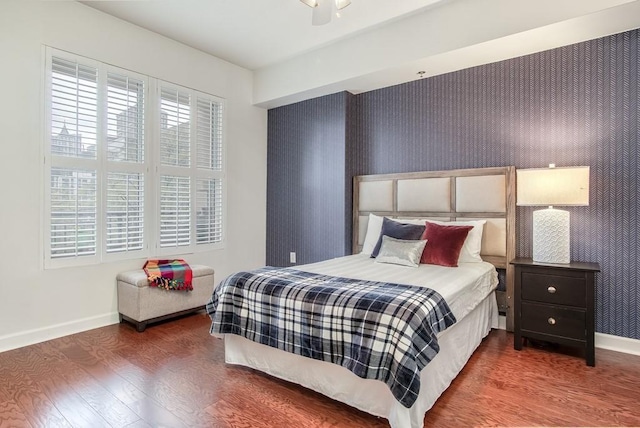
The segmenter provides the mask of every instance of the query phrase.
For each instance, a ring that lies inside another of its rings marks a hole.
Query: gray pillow
[[[421,257],[427,242],[426,240],[402,240],[383,235],[379,252],[375,260],[380,263],[387,263],[413,267],[419,267]]]
[[[393,238],[405,240],[419,240],[422,236],[425,230],[425,224],[420,225],[403,223],[384,217],[383,219],[381,232],[377,243],[371,254],[372,259],[373,258],[377,257],[382,241],[382,236],[386,235]]]

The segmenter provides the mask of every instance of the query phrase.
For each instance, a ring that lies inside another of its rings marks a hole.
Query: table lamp
[[[517,169],[517,206],[548,206],[547,209],[533,211],[533,261],[542,263],[563,264],[570,263],[570,212],[553,208],[553,206],[589,206],[589,166],[583,166],[556,168],[554,164],[550,164],[549,168]]]

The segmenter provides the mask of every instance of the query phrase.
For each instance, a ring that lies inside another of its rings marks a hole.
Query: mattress
[[[417,401],[408,410],[395,400],[389,389],[383,382],[360,378],[341,366],[292,354],[233,335],[225,335],[225,359],[227,363],[243,365],[301,385],[371,414],[388,419],[393,428],[422,427],[425,413],[430,408],[459,372],[481,341],[497,323],[498,318],[497,305],[493,291],[497,284],[497,273],[490,263],[465,263],[456,268],[448,268],[431,265],[420,265],[419,269],[378,263],[369,257],[359,254],[307,265],[299,265],[296,269],[316,273],[353,278],[400,283],[428,287],[437,291],[446,299],[458,322],[437,336],[441,352],[421,371],[421,390]]]

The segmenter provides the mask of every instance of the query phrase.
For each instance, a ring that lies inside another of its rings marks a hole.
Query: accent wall
[[[274,144],[268,144],[267,161],[267,190],[269,197],[267,204],[267,264],[275,266],[290,266],[290,252],[296,252],[297,263],[306,263],[340,256],[350,252],[350,223],[345,222],[345,216],[350,209],[351,187],[345,184],[347,151],[348,110],[353,96],[344,92],[270,110],[268,114],[268,140]]]
[[[299,252],[298,264],[351,253],[345,237],[350,231],[350,189],[353,175],[514,165],[518,168],[543,167],[552,162],[559,166],[590,165],[590,206],[566,208],[571,212],[572,260],[598,262],[603,270],[597,275],[596,306],[596,331],[640,340],[638,275],[640,268],[637,226],[639,222],[640,144],[640,29],[521,57],[441,75],[354,96],[337,94],[269,110],[268,127],[267,264],[288,265],[289,250]],[[517,208],[517,256],[531,257],[531,228],[533,207]]]

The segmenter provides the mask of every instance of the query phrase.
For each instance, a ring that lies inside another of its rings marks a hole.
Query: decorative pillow
[[[421,259],[421,263],[432,264],[450,267],[458,267],[458,260],[461,250],[466,238],[473,226],[449,226],[441,225],[427,221],[425,230],[421,239],[426,239],[428,242],[422,255]]]
[[[383,235],[380,249],[375,261],[378,263],[387,263],[413,267],[419,267],[421,256],[425,248],[426,240],[404,240],[392,238],[388,236]]]
[[[474,228],[469,233],[462,248],[458,259],[458,263],[467,262],[482,262],[482,259],[480,255],[482,243],[483,226],[487,221],[483,220],[455,221],[447,222],[432,220],[428,220],[429,222],[440,225],[451,226],[471,226]]]
[[[384,217],[383,220],[380,238],[371,254],[371,257],[377,257],[382,241],[382,237],[385,235],[393,238],[407,240],[420,240],[425,230],[425,226],[400,223]]]
[[[382,228],[383,217],[372,214],[369,214],[369,218],[367,226],[367,230],[361,253],[364,254],[371,255],[380,237]]]

